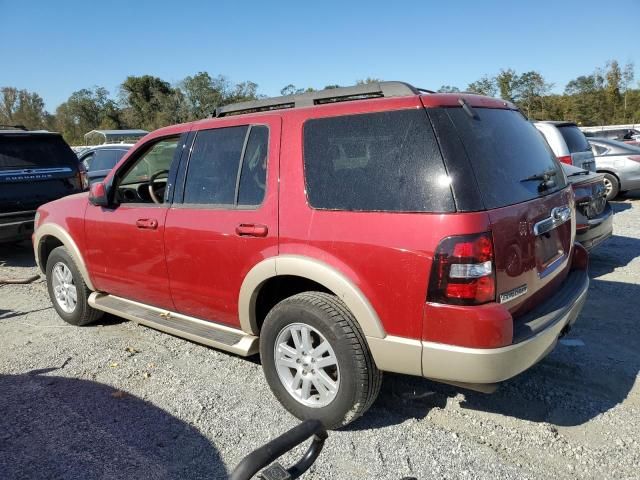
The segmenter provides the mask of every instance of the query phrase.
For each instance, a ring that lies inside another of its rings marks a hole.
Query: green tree
[[[545,119],[546,115],[544,98],[550,91],[553,85],[546,82],[543,76],[538,71],[530,71],[518,76],[514,87],[513,94],[519,106],[530,118]]]
[[[220,76],[213,78],[206,72],[200,72],[195,75],[186,77],[181,83],[181,88],[184,94],[189,112],[189,120],[203,119],[212,114],[215,108],[223,104],[228,86],[228,82],[224,77]]]
[[[356,85],[362,85],[374,83],[378,83],[383,81],[383,80],[378,78],[372,77],[366,77],[365,79],[361,79],[356,81]]]
[[[46,112],[43,99],[36,93],[23,89],[20,90],[14,87],[0,87],[0,124],[7,125],[22,125],[29,129],[41,129],[46,127],[48,122],[48,113]]]
[[[495,77],[489,77],[485,75],[476,81],[469,84],[467,88],[467,91],[479,94],[481,95],[492,96],[492,97],[496,95],[498,89]]]
[[[157,77],[146,75],[141,76],[128,76],[120,87],[120,100],[122,107],[122,113],[125,123],[132,128],[140,128],[148,130],[153,130],[169,124],[178,123],[188,119],[188,110],[184,94],[178,89],[174,88],[167,82]]]
[[[56,109],[55,123],[56,129],[62,133],[67,142],[74,144],[81,144],[85,133],[94,129],[117,129],[122,128],[121,112],[115,101],[109,98],[109,93],[105,88],[96,86],[91,89],[83,89],[72,93],[70,97]]]
[[[449,85],[442,85],[437,91],[437,92],[442,93],[453,93],[460,92],[460,89],[457,87]]]
[[[516,102],[518,93],[517,90],[519,86],[519,82],[520,78],[514,70],[510,68],[506,70],[501,70],[495,78],[496,84],[501,98],[512,102]]]

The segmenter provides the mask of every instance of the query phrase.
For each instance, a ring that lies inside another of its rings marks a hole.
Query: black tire
[[[265,320],[260,334],[260,353],[265,377],[274,395],[287,410],[299,419],[318,419],[329,429],[335,429],[350,423],[364,413],[374,402],[379,392],[382,380],[382,373],[377,369],[367,345],[365,338],[354,317],[343,302],[333,295],[320,292],[305,292],[285,299],[279,303],[270,311]],[[274,350],[279,333],[287,326],[294,323],[305,324],[315,329],[322,334],[334,350],[340,374],[340,381],[334,398],[327,406],[315,407],[304,405],[287,390],[280,379],[275,363]]]
[[[610,182],[611,186],[611,191],[607,194],[606,201],[610,201],[614,199],[619,195],[620,191],[620,185],[618,180],[616,176],[612,174],[608,173],[604,173],[605,182]]]
[[[91,292],[86,285],[75,263],[69,254],[65,247],[60,246],[52,250],[47,260],[46,269],[47,287],[51,301],[58,315],[67,323],[77,326],[83,326],[89,324],[98,320],[104,313],[91,307],[88,303],[88,298]],[[53,280],[53,268],[57,263],[62,263],[70,270],[77,293],[77,302],[72,312],[65,312],[60,305],[54,295]]]

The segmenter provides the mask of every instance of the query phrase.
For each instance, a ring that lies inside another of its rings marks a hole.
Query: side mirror
[[[107,188],[103,182],[95,182],[90,187],[89,199],[90,203],[96,206],[106,207],[109,205],[107,193]]]

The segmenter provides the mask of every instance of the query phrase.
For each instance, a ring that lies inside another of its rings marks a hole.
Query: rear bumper
[[[468,384],[494,384],[511,378],[526,370],[544,358],[555,346],[559,337],[575,322],[585,302],[589,284],[587,270],[573,270],[561,289],[555,296],[543,305],[536,315],[529,315],[525,323],[516,328],[517,333],[515,343],[504,347],[484,349],[480,348],[471,348],[388,336],[383,339],[368,338],[371,351],[378,367],[382,370],[422,376],[447,383]]]
[[[0,243],[10,242],[24,240],[30,238],[33,232],[35,211],[21,211],[23,212],[4,213],[0,215]]]
[[[577,233],[576,240],[589,252],[613,235],[613,211],[610,205],[607,203],[605,210],[595,218],[587,220],[588,229]]]

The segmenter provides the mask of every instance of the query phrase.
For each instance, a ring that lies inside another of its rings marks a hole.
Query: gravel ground
[[[258,359],[242,359],[109,316],[94,326],[79,328],[68,326],[54,313],[42,280],[28,285],[0,285],[0,479],[197,478],[224,478],[244,455],[297,423],[275,400],[262,375]],[[344,430],[332,433],[319,459],[304,479],[398,479],[402,477],[462,479],[640,478],[640,354],[640,195],[628,196],[615,204],[615,236],[592,255],[591,269],[592,282],[587,303],[571,334],[542,362],[490,395],[470,392],[411,377],[386,375],[379,400],[365,416]],[[0,247],[0,277],[32,275],[35,269],[29,247]]]

